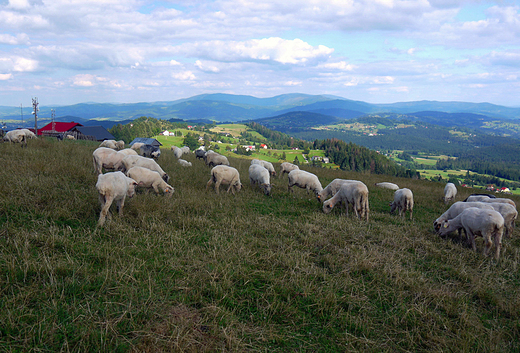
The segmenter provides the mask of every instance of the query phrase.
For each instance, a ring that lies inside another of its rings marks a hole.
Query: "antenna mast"
[[[33,98],[32,97],[32,102],[33,110],[32,114],[34,114],[35,120],[35,132],[37,135],[37,115],[39,110],[38,105],[39,104],[38,101],[37,97]]]

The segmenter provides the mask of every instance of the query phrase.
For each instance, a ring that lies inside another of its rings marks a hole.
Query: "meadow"
[[[248,182],[249,159],[230,158],[230,162],[241,174],[243,189],[235,195],[205,189],[211,170],[192,154],[182,156],[194,166],[182,169],[169,149],[164,149],[158,163],[170,176],[176,193],[170,198],[141,190],[126,202],[122,218],[114,213],[103,229],[96,227],[100,209],[91,154],[99,144],[85,141],[60,141],[42,139],[30,140],[27,148],[0,143],[0,293],[0,352],[52,352],[59,351],[154,352],[187,351],[285,352],[290,351],[337,352],[515,352],[520,351],[520,240],[517,228],[511,239],[504,239],[500,261],[481,255],[482,239],[477,240],[477,254],[454,234],[442,239],[433,232],[432,222],[449,207],[441,201],[444,184],[425,181],[302,166],[317,175],[324,186],[336,178],[359,179],[370,188],[370,222],[359,220],[338,208],[326,216],[315,198],[300,188],[289,194],[286,177],[273,179],[273,194],[269,198]],[[390,181],[414,191],[415,205],[413,221],[388,213],[393,191],[374,187],[374,182]],[[460,189],[456,200],[463,200],[472,190]]]

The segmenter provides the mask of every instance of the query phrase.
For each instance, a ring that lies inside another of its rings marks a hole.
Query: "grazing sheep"
[[[144,145],[144,143],[137,142],[133,144],[132,143],[131,149],[135,150],[136,151],[140,151],[140,147]]]
[[[346,214],[348,217],[348,204],[352,204],[354,209],[355,214],[359,219],[366,217],[367,222],[369,219],[369,212],[368,189],[364,183],[344,183],[333,197],[325,201],[323,205],[323,213],[330,213],[332,209],[339,201],[346,205]]]
[[[192,165],[192,163],[187,161],[183,159],[178,159],[179,164],[184,167],[191,167]]]
[[[457,193],[457,189],[454,183],[447,183],[444,189],[444,202],[447,203],[451,201],[456,197]]]
[[[266,168],[269,172],[271,176],[276,176],[276,172],[272,163],[270,162],[258,159],[253,159],[252,161],[251,159],[251,164],[256,164],[261,165]]]
[[[490,202],[489,205],[493,207],[493,209],[501,214],[504,219],[504,236],[507,238],[511,237],[514,228],[515,220],[517,219],[518,213],[515,207],[507,203],[496,203]]]
[[[145,144],[140,147],[140,155],[144,157],[158,159],[161,153],[160,149],[158,146],[148,145],[150,144]]]
[[[280,170],[279,175],[281,178],[284,174],[285,173],[289,174],[291,171],[295,170],[299,170],[299,166],[288,162],[283,162],[280,166]]]
[[[317,194],[317,197],[318,201],[323,202],[329,197],[335,195],[339,190],[343,184],[348,183],[360,183],[364,185],[366,185],[360,181],[356,180],[337,179],[335,179],[325,187],[322,191]]]
[[[392,190],[399,190],[399,186],[396,184],[388,182],[382,182],[378,183],[375,183],[375,186]]]
[[[227,157],[226,157],[215,152],[211,153],[208,152],[206,155],[206,164],[210,167],[211,167],[219,165],[224,165],[228,166],[230,165],[228,160]]]
[[[393,213],[397,208],[399,212],[399,216],[404,217],[407,210],[408,210],[410,215],[410,219],[412,219],[414,202],[413,198],[413,194],[411,190],[407,188],[403,188],[395,191],[394,196],[394,201],[390,203],[391,209],[390,213]]]
[[[444,220],[439,231],[439,236],[445,236],[453,231],[463,228],[474,251],[477,251],[475,240],[475,236],[480,234],[484,239],[485,245],[483,253],[487,255],[494,242],[495,246],[495,259],[498,260],[500,255],[501,243],[504,227],[504,220],[501,214],[497,211],[477,208],[468,208],[456,217],[450,220]]]
[[[76,140],[76,137],[74,135],[68,134],[66,136],[67,141],[68,140]]]
[[[121,162],[123,167],[123,171],[129,170],[131,168],[135,166],[139,166],[150,169],[150,170],[158,172],[163,180],[168,184],[169,176],[163,170],[155,160],[137,155],[129,155],[124,157]]]
[[[201,149],[197,149],[196,151],[195,149],[195,155],[197,159],[204,159],[205,154],[206,156],[206,151],[205,151]]]
[[[23,131],[27,139],[35,139],[37,138],[36,134],[34,134],[31,130],[27,129],[23,128],[25,129],[20,129],[20,131]]]
[[[181,157],[183,153],[182,149],[176,146],[171,146],[171,150],[172,150],[174,154],[177,159],[181,158]]]
[[[116,148],[117,150],[121,150],[125,148],[125,142],[123,140],[119,140],[114,144],[116,144]]]
[[[189,154],[190,152],[190,148],[187,146],[183,146],[184,147],[181,147],[182,152],[184,153],[182,154]]]
[[[137,151],[133,150],[135,149],[128,148],[124,148],[126,149],[123,149],[119,151],[117,152],[119,152],[126,155],[138,155]]]
[[[99,146],[99,147],[103,147],[110,148],[114,150],[118,150],[117,149],[116,141],[114,140],[104,140]]]
[[[159,189],[162,189],[164,193],[171,197],[174,191],[174,188],[163,180],[158,172],[154,171],[148,169],[143,167],[136,166],[131,168],[127,172],[127,176],[133,179],[137,182],[138,186],[148,188],[154,188],[155,193],[159,194]]]
[[[258,184],[261,189],[263,190],[265,195],[270,195],[271,190],[272,186],[270,183],[270,174],[268,170],[263,166],[259,164],[251,164],[249,168],[249,176],[251,184]]]
[[[94,169],[98,174],[102,174],[102,168],[110,170],[120,171],[124,169],[122,164],[122,160],[127,156],[126,152],[116,151],[110,148],[104,147],[98,147],[93,153],[93,159]]]
[[[120,216],[122,216],[124,204],[126,196],[131,197],[134,195],[135,191],[136,181],[124,175],[121,171],[113,172],[98,175],[98,180],[96,185],[99,195],[99,199],[101,206],[100,216],[98,222],[98,226],[103,226],[108,214],[111,204],[115,201]]]
[[[25,132],[20,130],[14,130],[7,132],[3,138],[4,141],[7,141],[11,143],[20,143],[22,148],[23,147],[27,147],[27,138]]]
[[[495,195],[489,194],[471,194],[471,195],[467,197],[464,201],[464,202],[471,201],[479,201],[482,199],[486,199],[490,198],[495,199],[496,197]]]
[[[515,207],[516,209],[516,204],[513,200],[506,198],[498,198],[478,197],[473,197],[471,196],[467,198],[468,201],[473,202],[493,203],[504,203],[509,204]]]
[[[323,189],[323,188],[317,176],[309,172],[302,170],[292,170],[288,175],[288,191],[293,192],[292,187],[295,185],[301,188],[305,188],[307,190],[307,194],[311,189],[315,193],[316,197]]]
[[[438,232],[440,228],[442,223],[446,220],[452,219],[458,216],[464,209],[473,207],[486,209],[493,210],[493,207],[487,204],[480,202],[463,202],[459,201],[452,204],[450,208],[439,217],[433,222],[434,229]],[[459,230],[459,236],[461,233]]]
[[[207,184],[206,189],[207,190],[211,184],[215,183],[215,189],[217,194],[219,194],[219,188],[221,183],[229,184],[227,191],[229,193],[230,189],[234,195],[235,191],[239,192],[242,186],[238,170],[232,167],[224,165],[218,165],[213,167],[211,171],[211,177]]]

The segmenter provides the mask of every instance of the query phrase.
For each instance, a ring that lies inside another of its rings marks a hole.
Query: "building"
[[[77,132],[76,139],[80,139],[98,141],[111,140],[115,140],[115,138],[107,129],[102,126],[75,126],[70,132]]]
[[[147,145],[158,146],[162,146],[162,145],[157,139],[151,138],[136,138],[128,145],[132,146],[135,143],[142,143]]]
[[[82,124],[74,122],[51,122],[46,125],[40,129],[38,129],[37,136],[48,136],[57,137],[61,134],[62,135],[72,131],[74,128],[83,126]]]

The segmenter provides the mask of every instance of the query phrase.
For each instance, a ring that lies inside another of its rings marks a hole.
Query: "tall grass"
[[[446,208],[441,199],[444,185],[431,182],[323,169],[305,168],[318,175],[324,186],[335,178],[364,180],[370,191],[370,222],[359,221],[338,208],[326,216],[313,196],[298,188],[293,195],[287,191],[287,177],[273,180],[276,185],[270,198],[248,183],[249,160],[231,159],[230,163],[240,171],[244,188],[236,196],[205,189],[210,169],[192,155],[182,157],[194,163],[192,168],[181,168],[170,151],[164,150],[159,163],[170,176],[176,193],[170,198],[143,191],[126,202],[123,218],[114,213],[103,229],[95,226],[100,212],[91,157],[96,143],[45,140],[29,141],[29,148],[5,144],[0,145],[0,222],[0,351],[9,351],[337,351],[452,351],[479,352],[520,350],[519,242],[517,230],[511,239],[505,239],[500,263],[474,252],[454,236],[442,240],[432,232],[432,223]],[[392,191],[372,187],[378,181],[390,181],[413,190],[415,198],[414,221],[389,214],[388,202],[393,199]],[[459,190],[459,201],[472,191]]]

